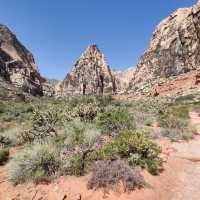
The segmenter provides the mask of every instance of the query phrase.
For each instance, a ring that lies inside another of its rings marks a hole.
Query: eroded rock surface
[[[135,67],[131,67],[125,70],[119,71],[113,71],[114,77],[115,75],[116,85],[117,93],[120,94],[125,94],[129,87],[129,84],[132,78],[135,71]]]
[[[156,96],[160,96],[165,95],[163,96],[170,95],[176,95],[178,96],[187,95],[193,92],[199,92],[200,90],[200,72],[199,70],[195,70],[184,74],[179,75],[176,79],[172,80],[169,80],[163,83],[160,83],[154,86],[151,90],[149,94],[149,95],[154,97]]]
[[[140,60],[133,78],[130,83],[133,91],[146,91],[153,85],[157,83],[162,79],[167,79],[171,77],[180,75],[190,71],[196,70],[200,68],[200,1],[198,1],[197,4],[192,7],[179,9],[171,15],[162,21],[157,27],[154,33],[149,47]]]
[[[21,44],[13,33],[5,26],[0,24],[0,76],[5,79],[4,80],[9,82],[15,86],[20,88],[24,91],[30,93],[34,95],[42,95],[43,91],[42,88],[42,84],[45,80],[41,77],[39,73],[32,54]]]
[[[56,85],[56,95],[60,96],[73,95],[86,95],[90,94],[97,95],[108,94],[112,94],[116,92],[116,90],[115,79],[110,69],[109,65],[108,65],[104,56],[100,51],[96,45],[90,45],[86,50],[80,57],[80,58],[75,64],[72,69],[71,73],[67,74],[66,78],[62,81]]]

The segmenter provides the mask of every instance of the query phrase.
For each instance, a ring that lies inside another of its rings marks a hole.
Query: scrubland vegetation
[[[88,96],[83,97],[72,97],[68,99],[36,99],[26,102],[0,101],[0,165],[7,163],[9,174],[9,180],[16,184],[32,181],[36,183],[50,181],[54,178],[64,175],[69,175],[82,176],[91,172],[91,177],[88,183],[88,188],[110,187],[118,184],[122,182],[125,190],[131,190],[145,186],[145,181],[141,173],[141,169],[146,169],[153,175],[158,175],[162,164],[162,159],[160,158],[161,148],[155,140],[161,137],[167,137],[173,141],[190,139],[195,133],[195,128],[189,125],[189,111],[192,109],[197,109],[200,104],[198,99],[196,100],[189,96],[176,99],[158,98],[141,100],[123,101],[114,100],[109,96],[102,97]],[[14,155],[9,160],[9,148],[20,147]]]

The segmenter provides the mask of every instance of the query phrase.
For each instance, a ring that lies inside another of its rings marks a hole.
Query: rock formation
[[[120,94],[126,93],[127,90],[129,86],[129,84],[132,78],[135,71],[135,67],[131,67],[127,69],[122,71],[113,71],[114,77],[115,75],[116,85],[117,93]]]
[[[172,80],[168,80],[164,83],[161,83],[154,86],[151,90],[149,94],[149,96],[154,96],[152,97],[159,96],[164,96],[169,95],[167,96],[175,95],[179,96],[181,95],[185,95],[195,92],[193,93],[198,93],[200,90],[200,70],[196,70],[183,74],[179,75],[176,79]]]
[[[0,77],[17,87],[22,88],[23,91],[30,93],[34,95],[42,95],[43,91],[42,88],[42,84],[45,80],[41,77],[39,73],[32,54],[20,43],[16,37],[6,26],[2,25],[0,25]]]
[[[108,94],[112,94],[116,92],[115,79],[108,65],[104,56],[97,47],[96,45],[90,45],[75,64],[72,69],[71,73],[67,74],[66,78],[55,86],[56,94],[57,96],[76,95],[85,95],[92,94],[97,95]]]
[[[179,9],[171,15],[162,21],[157,27],[154,33],[149,47],[140,60],[133,78],[130,83],[130,86],[134,92],[137,91],[148,91],[149,88],[159,82],[163,82],[169,78],[173,78],[173,76],[177,76],[200,68],[200,0],[194,7]]]

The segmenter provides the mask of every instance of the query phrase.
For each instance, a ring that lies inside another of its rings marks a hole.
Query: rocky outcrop
[[[151,90],[149,94],[149,96],[156,97],[154,96],[179,95],[185,95],[189,93],[194,91],[199,92],[200,90],[200,70],[196,70],[183,74],[179,75],[176,79],[172,80],[168,80],[167,82],[158,84],[154,86]]]
[[[113,71],[114,77],[115,75],[117,94],[122,94],[126,93],[127,89],[128,91],[129,84],[132,78],[135,71],[135,67],[131,67],[125,70],[119,71]]]
[[[34,95],[42,95],[43,91],[42,88],[42,84],[45,80],[41,77],[39,73],[32,54],[20,43],[16,37],[6,26],[2,25],[0,25],[0,75],[4,80],[9,82],[15,86],[20,88],[24,91],[30,93]]]
[[[43,91],[44,96],[52,97],[55,96],[55,87],[59,82],[58,80],[52,79],[46,79],[45,83],[44,81],[42,85]]]
[[[115,79],[108,65],[104,56],[97,47],[96,45],[90,45],[75,64],[72,69],[71,73],[67,74],[66,78],[62,81],[56,85],[55,89],[56,93],[57,96],[76,95],[85,95],[94,94],[92,95],[112,94],[116,92],[116,90]]]
[[[154,85],[162,80],[166,80],[171,77],[180,75],[190,71],[196,70],[200,68],[200,0],[194,7],[179,9],[171,15],[162,21],[157,27],[154,33],[149,47],[145,53],[140,60],[133,78],[130,83],[130,86],[134,92],[137,91],[148,91],[151,86]]]

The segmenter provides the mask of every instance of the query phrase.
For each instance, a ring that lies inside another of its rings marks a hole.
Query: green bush
[[[120,108],[110,107],[112,108],[108,108],[105,112],[99,114],[97,120],[97,125],[102,129],[104,133],[111,134],[116,134],[120,131],[124,129],[133,129],[135,126],[133,117],[131,116],[126,108]]]
[[[92,164],[96,161],[98,160],[98,154],[96,150],[91,148],[85,149],[81,149],[81,148],[73,152],[67,152],[70,154],[68,155],[62,159],[61,172],[62,175],[70,175],[81,176],[87,173],[88,172],[90,172]]]
[[[32,116],[33,109],[32,105],[29,103],[24,102],[20,102],[8,101],[10,102],[4,101],[0,101],[0,121],[5,122],[15,122],[20,123],[25,122],[29,120],[30,120],[31,114]]]
[[[9,149],[0,149],[0,165],[4,164],[9,158]]]
[[[148,165],[149,161],[160,163],[159,154],[161,151],[160,147],[157,144],[150,140],[149,136],[145,133],[136,131],[123,131],[120,135],[116,137],[113,141],[106,145],[99,153],[100,158],[104,160],[111,160],[119,158],[126,158],[129,160],[129,164],[134,165],[139,165],[142,167],[147,167],[147,169],[151,172],[152,170],[148,167],[151,165]],[[158,169],[159,165],[158,164],[156,169]]]
[[[96,148],[95,144],[97,144],[101,141],[100,136],[101,138],[101,131],[93,124],[83,122],[78,120],[75,120],[65,125],[65,131],[63,135],[65,137],[63,146],[64,154],[65,155],[63,161],[62,170],[63,174],[68,175],[74,175],[79,176],[84,174],[92,162],[97,159],[97,156],[95,152]]]
[[[161,163],[161,160],[157,159],[151,160],[153,159],[147,159],[146,162],[147,168],[150,174],[151,173],[153,175],[157,175],[158,173],[158,169]]]
[[[57,111],[53,109],[50,109],[46,111],[39,111],[39,109],[35,109],[33,113],[32,123],[32,127],[28,130],[21,132],[21,140],[25,142],[23,143],[37,141],[41,142],[45,142],[45,140],[48,136],[49,137],[57,136],[56,125],[59,119]]]
[[[178,117],[168,111],[161,113],[158,117],[158,122],[160,127],[165,128],[179,129],[183,129],[187,127],[188,125],[188,120],[183,118]]]
[[[75,106],[74,112],[75,112],[77,117],[78,117],[83,121],[87,121],[85,122],[89,121],[90,122],[94,120],[97,115],[97,114],[99,110],[98,106],[96,106],[98,105],[93,103],[89,103],[87,104],[79,104],[76,108]]]
[[[84,174],[84,165],[83,167],[84,163],[82,162],[84,162],[81,154],[77,155],[74,155],[65,159],[62,161],[61,174],[65,175],[69,175],[80,176]]]
[[[76,105],[84,104],[95,103],[96,101],[96,97],[94,96],[77,96],[79,97],[73,96],[75,97],[70,97],[68,101],[69,106],[72,107],[72,108],[78,106]]]
[[[87,96],[71,97],[69,98],[68,103],[70,106],[71,107],[76,107],[77,105],[84,104],[88,104],[90,103],[95,104],[99,104],[97,105],[102,106],[104,107],[113,103],[113,99],[112,96],[108,95],[104,96]]]
[[[26,148],[20,152],[16,154],[9,164],[9,179],[15,184],[17,184],[30,181],[36,182],[43,181],[47,181],[51,178],[54,177],[59,170],[60,164],[60,158],[58,153],[54,147],[47,145],[43,145],[37,144],[33,146]]]
[[[11,144],[11,140],[6,136],[2,135],[0,135],[0,146],[4,146],[3,147],[7,146]]]
[[[0,145],[5,146],[3,147],[11,146],[15,146],[21,144],[19,136],[21,131],[22,127],[11,127],[13,128],[8,128],[1,133],[0,134]]]
[[[105,96],[97,96],[96,99],[97,103],[98,101],[99,106],[104,107],[105,107],[114,103],[115,102],[113,98],[111,97],[113,96],[107,95]]]
[[[92,146],[96,140],[100,137],[101,133],[101,132],[94,124],[88,123],[83,122],[77,119],[78,120],[73,120],[73,121],[66,124],[65,123],[64,134],[66,139],[65,140],[65,144],[68,145],[72,146],[77,145],[88,146]]]
[[[172,142],[175,142],[180,140],[184,140],[188,141],[188,140],[192,139],[195,133],[193,132],[192,128],[188,127],[186,127],[181,129],[179,128],[163,128],[160,130],[160,134],[165,137],[169,138]]]

